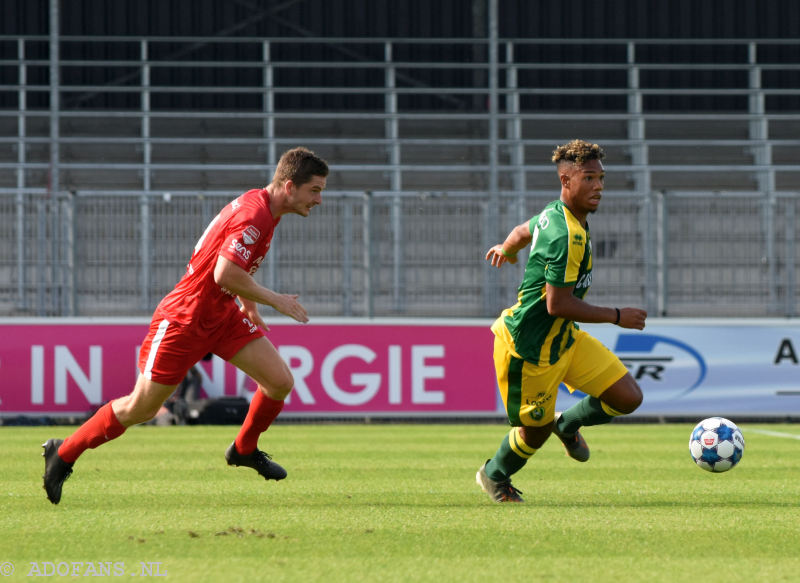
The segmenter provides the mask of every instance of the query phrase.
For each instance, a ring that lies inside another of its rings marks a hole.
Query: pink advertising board
[[[399,415],[496,414],[497,394],[492,361],[492,336],[487,324],[466,325],[394,323],[323,323],[271,325],[268,335],[292,370],[296,385],[283,412],[287,415],[323,415],[372,414]],[[129,393],[136,379],[138,349],[147,329],[148,321],[117,321],[32,319],[0,322],[0,416],[82,414],[107,401]],[[217,358],[199,363],[206,396],[241,395],[249,398],[256,385],[234,367]]]

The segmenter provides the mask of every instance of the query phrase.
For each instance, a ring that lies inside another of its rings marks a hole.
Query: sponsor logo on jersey
[[[575,286],[576,289],[583,288],[587,288],[591,287],[592,281],[592,274],[593,273],[589,272],[582,275],[577,282]]]
[[[549,220],[546,214],[547,213],[544,213],[540,215],[538,220],[538,224],[541,229],[546,229],[549,225]]]
[[[546,410],[545,407],[548,402],[552,400],[553,395],[549,395],[543,392],[539,392],[535,399],[526,399],[526,403],[529,408],[528,414],[534,421],[538,421],[542,419]]]
[[[230,246],[232,251],[237,255],[246,261],[249,261],[251,257],[251,251],[248,249],[240,242],[236,239],[232,239]]]
[[[578,233],[575,233],[573,237],[572,245],[581,245],[581,247],[584,243],[584,240],[582,234]]]
[[[242,233],[242,238],[245,245],[251,245],[255,243],[260,237],[260,233],[259,229],[252,225],[248,225]]]

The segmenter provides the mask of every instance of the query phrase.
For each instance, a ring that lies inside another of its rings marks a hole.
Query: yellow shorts
[[[511,426],[544,426],[554,418],[558,388],[562,381],[571,392],[577,389],[596,398],[628,372],[617,356],[591,335],[582,330],[578,330],[573,344],[561,357],[557,363],[544,367],[533,364],[515,356],[503,340],[495,335],[494,350],[494,359],[498,385]]]

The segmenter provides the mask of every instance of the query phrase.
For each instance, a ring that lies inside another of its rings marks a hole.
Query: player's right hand
[[[240,311],[245,314],[250,321],[268,332],[269,328],[265,321],[260,314],[257,308],[257,303],[238,298],[241,304]]]
[[[502,244],[498,244],[489,249],[485,257],[486,261],[490,261],[491,265],[498,268],[507,262],[513,264],[517,262],[516,256],[510,257],[503,254],[502,249],[503,249]]]

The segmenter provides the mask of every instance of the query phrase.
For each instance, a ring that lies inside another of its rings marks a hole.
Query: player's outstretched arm
[[[491,263],[491,265],[499,268],[506,262],[513,264],[517,263],[517,253],[531,242],[532,237],[528,223],[526,222],[515,227],[509,234],[506,239],[502,244],[494,245],[486,254],[485,259]]]
[[[298,295],[290,294],[280,294],[258,284],[249,273],[236,264],[224,257],[219,256],[215,267],[214,276],[215,282],[229,293],[247,301],[270,306],[279,312],[303,323],[308,322],[308,315],[305,309],[297,300]]]
[[[634,307],[612,308],[593,305],[573,295],[574,286],[566,287],[560,287],[546,284],[546,298],[548,313],[553,316],[584,323],[612,323],[623,328],[644,330],[647,311]]]

